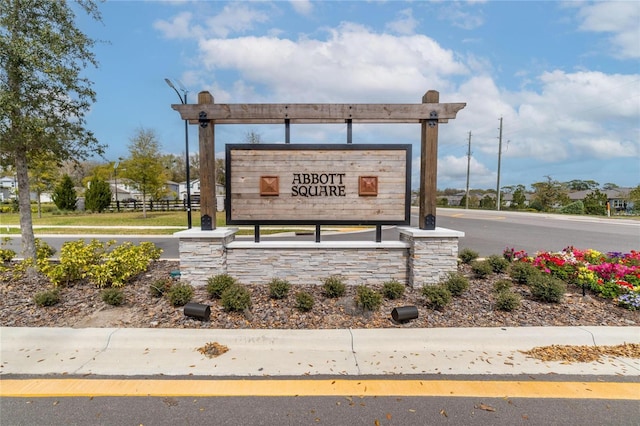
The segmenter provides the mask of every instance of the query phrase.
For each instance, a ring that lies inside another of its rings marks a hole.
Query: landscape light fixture
[[[188,229],[192,229],[191,199],[190,184],[190,174],[189,153],[188,130],[188,120],[184,120],[185,128],[185,155],[186,165],[185,163],[186,171],[186,191],[187,213]],[[164,79],[168,86],[174,90],[178,96],[182,104],[187,104],[187,95],[188,91],[182,84],[179,80],[177,80],[183,95],[182,97],[178,90],[171,81],[167,78]]]
[[[184,307],[184,315],[190,317],[196,318],[205,321],[209,321],[210,315],[211,310],[209,305],[201,304],[192,302],[188,302]]]
[[[418,318],[418,311],[416,306],[404,306],[402,307],[397,307],[392,310],[391,314],[394,321],[399,322],[404,322],[409,320]]]

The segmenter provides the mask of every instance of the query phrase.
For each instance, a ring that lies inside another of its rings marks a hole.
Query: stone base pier
[[[371,242],[367,241],[328,241],[318,242],[269,240],[256,243],[252,241],[234,239],[238,228],[219,228],[209,232],[195,229],[178,232],[181,279],[196,286],[205,285],[208,278],[218,274],[227,273],[245,284],[266,284],[274,278],[284,279],[293,284],[321,284],[326,277],[339,274],[348,285],[369,285],[380,284],[393,279],[412,287],[437,284],[450,272],[457,271],[458,239],[464,236],[463,232],[442,228],[427,230],[409,227],[400,227],[400,241]]]

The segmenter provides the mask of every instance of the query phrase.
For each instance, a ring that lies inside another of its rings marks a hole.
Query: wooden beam
[[[344,123],[346,119],[356,123],[419,123],[423,120],[428,119],[432,111],[437,112],[439,120],[443,122],[450,119],[455,119],[457,112],[465,107],[467,103],[441,103],[418,104],[213,104],[175,104],[171,107],[180,113],[183,120],[188,120],[192,123],[196,123],[201,112],[206,113],[209,120],[214,120],[216,124],[260,124],[283,123],[286,118],[292,123]]]
[[[200,187],[201,230],[212,230],[216,228],[216,196],[215,173],[215,135],[214,122],[207,118],[205,121],[201,122],[199,128]],[[207,91],[198,92],[198,103],[201,105],[208,105],[213,104],[214,100],[213,96]]]
[[[438,123],[433,121],[423,120],[421,127],[421,157],[420,184],[419,229],[432,230],[436,228],[436,204],[437,176],[437,155],[438,133]],[[431,90],[427,92],[423,97],[423,103],[429,110],[434,111],[431,105],[439,105],[439,92]]]

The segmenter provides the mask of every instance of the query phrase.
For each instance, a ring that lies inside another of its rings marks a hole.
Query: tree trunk
[[[28,173],[28,167],[27,163],[26,150],[16,150],[15,164],[17,176],[21,234],[22,240],[22,254],[25,260],[30,259],[36,260],[36,253],[35,240],[32,223],[32,218],[30,200],[30,191]]]

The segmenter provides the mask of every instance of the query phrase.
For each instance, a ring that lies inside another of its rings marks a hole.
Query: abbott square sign
[[[323,224],[410,225],[410,214],[411,145],[359,145],[351,144],[329,145],[279,144],[228,144],[226,148],[226,218],[228,224]]]

